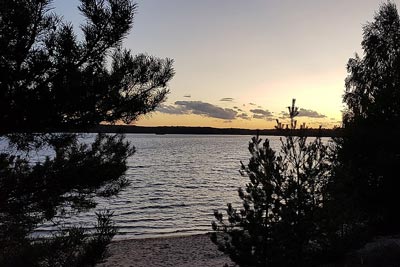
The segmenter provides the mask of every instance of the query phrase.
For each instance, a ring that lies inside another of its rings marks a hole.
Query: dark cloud
[[[257,106],[256,105],[255,103],[249,103],[249,105]]]
[[[285,119],[289,118],[289,113],[284,111],[281,111],[279,114],[280,118],[279,116],[279,119]]]
[[[243,110],[236,106],[234,106],[233,109],[235,109],[240,112],[243,112]]]
[[[273,115],[270,111],[261,109],[251,109],[250,112],[251,112],[258,115],[262,115],[268,117],[274,116]]]
[[[315,111],[307,109],[304,109],[300,108],[298,117],[302,117],[319,118],[326,118],[326,115],[321,114]]]
[[[230,120],[235,119],[236,115],[237,115],[237,111],[227,108],[223,108],[216,106],[212,104],[199,101],[176,101],[175,104],[176,105],[180,108],[188,113],[206,116],[207,117],[217,118],[226,120]]]
[[[302,117],[317,118],[325,118],[328,116],[319,113],[315,111],[308,109],[306,109],[300,108],[298,117]],[[281,112],[280,113],[281,119],[284,119],[289,118],[289,113],[287,112],[283,111]]]
[[[224,108],[208,103],[200,101],[177,101],[172,105],[162,105],[156,109],[157,111],[168,114],[194,114],[214,118],[222,119],[226,121],[230,121],[236,119],[252,120],[250,118],[261,119],[271,121],[275,119],[273,113],[268,110],[260,109],[250,109],[251,115],[245,112],[241,109],[236,106],[232,108]],[[287,113],[281,111],[280,115],[282,116],[287,115]]]
[[[184,95],[185,98],[191,98],[191,95]]]
[[[264,119],[265,117],[266,116],[255,114],[253,114],[253,118],[258,119]]]
[[[250,120],[251,119],[248,114],[244,113],[240,113],[242,114],[237,115],[237,118],[245,119],[246,120]]]
[[[165,105],[160,105],[160,106],[156,108],[156,111],[163,113],[170,114],[188,114],[189,112],[181,107],[182,106]]]
[[[229,98],[223,98],[218,101],[222,101],[227,102],[231,102],[235,99],[233,98],[231,98],[227,97]]]
[[[253,113],[253,118],[257,119],[274,120],[272,112],[268,111],[269,110],[257,109],[252,109],[249,111]]]

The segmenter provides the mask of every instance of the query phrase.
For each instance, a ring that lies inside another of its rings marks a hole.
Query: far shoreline
[[[81,129],[77,131],[71,130],[69,132],[105,133],[115,133],[138,134],[154,134],[158,135],[175,134],[215,135],[249,135],[253,136],[257,135],[270,136],[279,136],[294,135],[316,137],[338,137],[342,136],[342,128],[328,129],[319,129],[312,128],[292,130],[282,129],[255,129],[233,128],[224,128],[202,127],[171,126],[157,126],[153,127],[130,125],[100,125],[89,129]]]

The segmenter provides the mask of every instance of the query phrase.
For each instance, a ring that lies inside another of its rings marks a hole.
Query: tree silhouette
[[[0,2],[0,139],[4,150],[0,154],[0,266],[79,266],[96,262],[115,232],[108,212],[98,214],[97,232],[90,234],[79,228],[60,229],[52,239],[36,239],[31,232],[39,225],[57,218],[67,217],[96,206],[96,197],[107,197],[115,195],[129,183],[124,176],[127,158],[134,153],[134,148],[120,135],[98,135],[92,143],[84,140],[73,131],[84,131],[101,123],[130,122],[153,110],[164,100],[168,90],[167,83],[173,76],[172,60],[155,58],[144,54],[133,56],[130,51],[121,47],[122,41],[131,29],[136,7],[130,0],[82,0],[79,9],[86,20],[81,26],[82,38],[78,38],[71,24],[63,21],[61,17],[53,13],[50,0],[12,0]],[[39,161],[31,156],[44,151],[49,155]]]
[[[309,266],[318,263],[318,257],[325,249],[326,238],[323,234],[322,224],[326,185],[329,177],[329,161],[327,147],[319,137],[311,141],[299,130],[295,133],[300,136],[293,135],[297,124],[295,118],[298,114],[298,110],[293,99],[292,107],[288,107],[291,121],[289,128],[286,132],[286,136],[281,139],[281,150],[277,154],[271,147],[267,138],[262,145],[259,136],[253,137],[249,145],[249,150],[251,157],[247,166],[242,163],[241,174],[249,179],[245,189],[239,188],[239,196],[243,202],[243,209],[237,210],[229,203],[227,213],[228,217],[226,221],[221,213],[215,210],[215,217],[217,221],[213,223],[213,231],[212,239],[222,251],[229,255],[233,261],[242,266]]]
[[[375,15],[374,20],[363,27],[363,56],[356,55],[348,61],[347,69],[349,74],[346,80],[346,89],[343,99],[346,106],[343,116],[345,138],[336,139],[337,151],[337,162],[335,170],[336,174],[331,186],[333,200],[340,204],[335,205],[344,207],[339,213],[346,225],[350,222],[370,225],[372,233],[389,233],[399,232],[400,219],[397,210],[397,205],[400,199],[397,191],[400,185],[398,174],[400,141],[398,137],[400,126],[400,20],[395,3],[389,2],[383,4]]]

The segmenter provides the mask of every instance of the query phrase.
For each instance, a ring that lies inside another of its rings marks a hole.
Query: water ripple
[[[240,203],[237,190],[239,186],[244,186],[247,181],[245,177],[241,177],[238,171],[240,167],[240,161],[247,163],[249,157],[248,144],[251,138],[250,136],[222,136],[170,135],[144,135],[128,134],[127,138],[136,148],[136,152],[129,160],[126,175],[131,185],[117,196],[110,199],[99,199],[98,210],[109,209],[115,213],[114,221],[119,228],[119,232],[116,238],[154,237],[181,234],[194,234],[207,232],[211,230],[211,222],[214,218],[213,213],[214,209],[222,210],[226,209],[226,203],[232,203],[240,209]],[[74,217],[71,223],[77,223],[84,224],[89,228],[93,227],[95,211]],[[279,137],[270,137],[271,145],[277,148],[280,144]],[[42,226],[39,231],[48,231],[52,226]]]

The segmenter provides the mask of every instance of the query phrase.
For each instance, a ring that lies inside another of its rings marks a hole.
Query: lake
[[[213,210],[224,210],[227,203],[235,203],[239,209],[241,203],[237,191],[238,187],[246,184],[249,178],[239,175],[240,161],[247,164],[250,157],[248,146],[251,136],[203,135],[177,135],[127,134],[126,138],[136,147],[136,152],[129,160],[126,175],[132,184],[117,196],[106,200],[100,199],[99,204],[96,210],[108,209],[114,212],[114,220],[119,229],[116,239],[135,238],[143,238],[176,235],[197,234],[211,231],[211,223],[214,219]],[[90,228],[95,221],[94,211],[78,215],[73,221]],[[272,146],[277,149],[280,147],[279,137],[269,136]],[[39,230],[45,232],[52,228],[46,225],[39,228]]]

